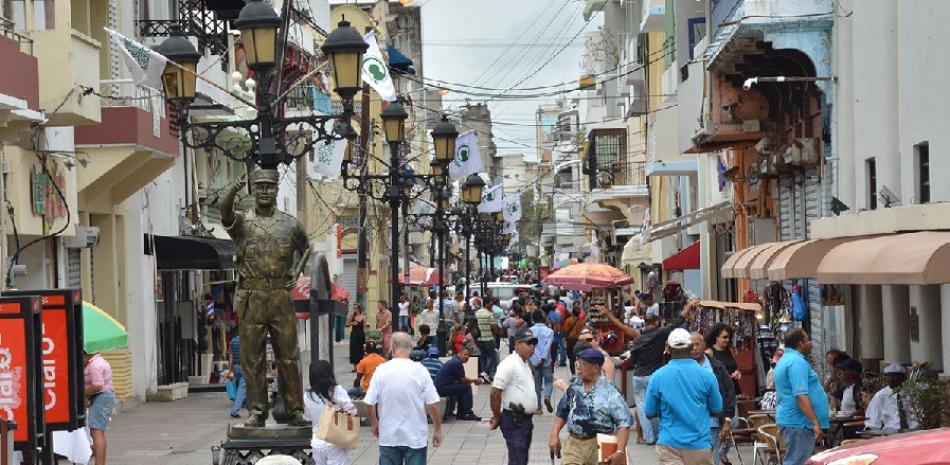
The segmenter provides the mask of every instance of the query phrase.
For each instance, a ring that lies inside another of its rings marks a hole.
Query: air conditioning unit
[[[64,238],[64,246],[68,249],[77,249],[90,248],[97,244],[99,239],[99,227],[78,225],[77,224],[75,236]]]

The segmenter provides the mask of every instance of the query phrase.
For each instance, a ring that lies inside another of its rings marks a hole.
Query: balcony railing
[[[100,82],[100,93],[105,96],[102,100],[102,107],[111,107],[128,106],[138,108],[144,111],[154,114],[159,118],[166,118],[166,104],[162,93],[124,80],[105,80]]]
[[[33,56],[33,40],[17,33],[15,31],[16,26],[14,21],[0,17],[0,36],[3,36],[15,41],[19,44],[19,51]]]
[[[227,66],[228,51],[227,22],[214,18],[212,13],[204,12],[200,14],[196,13],[183,20],[141,20],[135,21],[139,37],[153,37],[160,38],[168,36],[173,25],[181,26],[185,34],[197,38],[199,51],[206,48],[214,55],[221,55],[222,68]]]
[[[604,189],[616,186],[633,186],[646,184],[645,162],[630,160],[625,129],[620,128],[602,129],[592,131],[590,135],[590,142],[585,165],[585,172],[590,178],[590,189]]]

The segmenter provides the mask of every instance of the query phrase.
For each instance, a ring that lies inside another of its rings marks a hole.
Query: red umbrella
[[[550,274],[543,279],[544,283],[570,290],[587,291],[596,288],[608,288],[631,284],[634,280],[621,270],[605,264],[593,263],[578,263],[563,268]]]

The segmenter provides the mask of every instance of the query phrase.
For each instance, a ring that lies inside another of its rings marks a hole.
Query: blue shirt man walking
[[[783,465],[802,465],[814,452],[816,441],[822,437],[824,429],[829,428],[829,409],[828,400],[817,375],[805,357],[810,354],[812,346],[809,335],[802,329],[796,328],[787,333],[784,340],[785,348],[783,356],[775,367],[774,376],[777,396],[776,421],[787,444],[787,450],[783,458]]]
[[[722,399],[715,375],[698,364],[692,357],[692,337],[686,329],[676,328],[670,334],[665,344],[671,355],[671,361],[652,375],[648,385],[644,413],[651,418],[659,417],[658,437],[656,451],[661,463],[674,463],[693,464],[712,463],[710,417],[717,417],[722,412]]]
[[[533,325],[530,329],[538,341],[534,352],[529,361],[534,377],[538,409],[535,413],[541,413],[541,403],[542,383],[544,392],[544,403],[549,413],[553,411],[551,400],[553,385],[553,358],[551,354],[551,347],[554,340],[554,331],[545,324],[544,312],[536,309],[532,314]]]

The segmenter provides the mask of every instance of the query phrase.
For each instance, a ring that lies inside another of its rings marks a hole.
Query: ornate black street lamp
[[[344,155],[342,174],[345,188],[389,203],[391,218],[391,264],[390,274],[392,303],[397,300],[401,291],[398,266],[399,252],[399,231],[398,214],[400,207],[419,197],[422,192],[429,190],[437,195],[444,190],[447,182],[447,167],[454,154],[454,146],[457,132],[452,124],[444,117],[432,132],[435,148],[435,157],[430,164],[432,171],[431,175],[416,174],[411,168],[411,161],[402,156],[400,151],[405,138],[405,121],[408,115],[400,102],[389,103],[381,113],[383,135],[390,148],[390,155],[388,163],[383,162],[389,171],[387,174],[369,174],[363,169],[369,158],[364,154],[354,157],[351,143]],[[440,306],[440,313],[444,312]]]
[[[484,180],[477,174],[469,175],[462,187],[461,199],[463,205],[453,207],[452,212],[457,219],[456,224],[456,232],[464,237],[466,242],[465,247],[465,298],[467,303],[470,297],[470,283],[471,279],[470,258],[471,242],[472,236],[476,231],[477,205],[481,202],[481,198],[485,185]]]
[[[283,22],[272,7],[260,0],[248,0],[233,25],[241,31],[248,67],[254,71],[258,82],[255,98],[257,114],[255,119],[240,121],[193,123],[188,120],[188,107],[194,101],[196,93],[196,65],[201,57],[177,26],[173,27],[171,34],[157,50],[170,60],[163,74],[166,98],[178,108],[182,142],[188,148],[216,151],[234,160],[272,169],[281,163],[288,164],[310,152],[316,143],[355,137],[350,122],[353,112],[353,97],[361,88],[361,57],[368,47],[359,33],[344,19],[328,37],[322,48],[333,66],[334,90],[341,98],[343,111],[339,114],[285,117],[277,110],[283,97],[275,98],[281,91],[276,80],[280,51],[285,45],[279,39],[278,30]],[[250,141],[250,150],[233,148],[228,141],[234,137],[220,137],[227,131]],[[308,138],[289,138],[288,133],[310,134]]]

